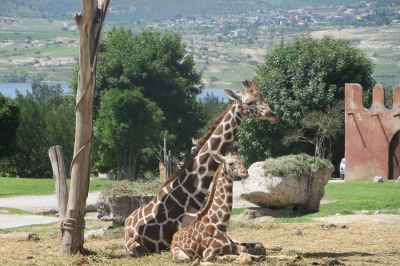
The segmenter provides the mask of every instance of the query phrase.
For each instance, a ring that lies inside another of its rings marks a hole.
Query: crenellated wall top
[[[361,85],[352,83],[346,83],[345,90],[346,112],[358,112],[367,111],[365,112],[376,114],[384,112],[389,112],[395,114],[400,114],[400,85],[396,86],[393,90],[393,105],[391,111],[386,108],[384,103],[385,99],[385,93],[383,88],[381,84],[376,85],[373,89],[372,96],[372,104],[370,109],[366,109],[363,104],[363,91]]]

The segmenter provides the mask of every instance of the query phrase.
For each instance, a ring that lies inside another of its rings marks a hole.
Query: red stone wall
[[[381,85],[374,86],[373,93],[372,105],[370,109],[366,109],[362,103],[363,94],[362,87],[358,84],[347,83],[345,86],[345,156],[346,160],[345,165],[345,180],[349,181],[358,180],[371,180],[376,176],[380,176],[387,180],[388,172],[389,146],[392,138],[395,133],[400,130],[400,86],[396,87],[393,92],[393,108],[389,111],[384,105],[384,91]]]

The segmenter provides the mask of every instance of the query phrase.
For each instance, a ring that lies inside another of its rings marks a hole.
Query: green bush
[[[287,174],[294,173],[298,176],[308,176],[312,179],[312,173],[316,172],[320,170],[328,168],[332,168],[334,166],[328,160],[316,157],[313,157],[306,154],[300,154],[296,155],[289,155],[276,158],[271,158],[264,161],[263,167],[265,175],[280,176],[286,176]]]

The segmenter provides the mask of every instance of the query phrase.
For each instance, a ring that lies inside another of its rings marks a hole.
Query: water
[[[16,90],[17,90],[25,96],[27,91],[31,92],[31,83],[0,83],[0,93],[6,96],[14,99],[16,96]],[[65,83],[60,83],[64,93],[68,91],[70,88],[69,89],[69,84]],[[55,85],[59,83],[57,83],[45,83],[48,85]]]
[[[16,90],[25,95],[27,91],[31,92],[31,83],[0,83],[0,91],[3,95],[11,98],[15,98],[16,96]],[[202,93],[197,97],[200,98],[204,98],[207,94],[207,93],[211,94],[211,92],[214,96],[224,100],[225,102],[229,100],[223,89],[215,88],[207,88],[209,89],[204,89]],[[65,94],[69,89],[70,91],[69,84],[65,83],[60,83],[62,88]],[[58,83],[47,83],[45,84],[51,85],[55,85]]]
[[[202,98],[206,97],[206,96],[208,92],[210,96],[211,94],[211,93],[216,97],[225,101],[225,102],[229,101],[229,100],[226,93],[225,93],[223,89],[213,88],[207,88],[209,89],[204,89],[202,93],[198,96],[198,98]]]

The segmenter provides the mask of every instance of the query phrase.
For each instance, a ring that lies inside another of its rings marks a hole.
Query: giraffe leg
[[[147,248],[141,245],[137,242],[133,240],[133,238],[124,244],[128,253],[132,256],[142,256],[151,253]]]
[[[227,255],[217,256],[216,259],[217,262],[226,263],[230,263],[244,265],[252,265],[253,260],[252,259],[250,254],[246,253],[242,253],[238,255]]]
[[[174,262],[188,262],[192,261],[192,260],[189,255],[185,252],[180,247],[176,246],[176,247],[171,248],[170,253],[171,257]]]
[[[248,253],[252,255],[267,255],[266,249],[262,243],[256,242],[247,242],[249,243],[244,242],[240,242],[234,241],[237,246],[238,244],[238,246],[241,250],[243,247],[247,249],[247,252],[245,250],[244,252]]]

